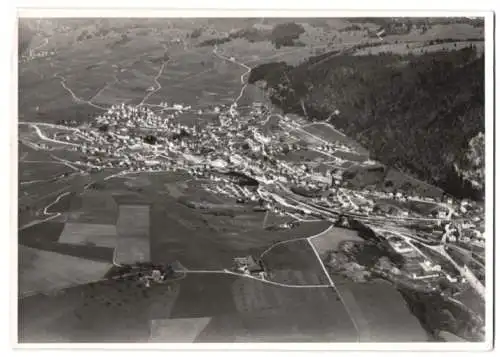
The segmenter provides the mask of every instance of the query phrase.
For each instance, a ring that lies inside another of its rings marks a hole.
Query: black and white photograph
[[[487,292],[492,292],[491,222],[486,222],[487,200],[494,188],[486,185],[486,141],[494,139],[486,124],[486,61],[486,15],[452,14],[384,16],[363,12],[346,16],[285,16],[276,11],[272,17],[243,12],[233,16],[187,16],[102,17],[17,15],[17,143],[13,142],[17,165],[17,342],[20,346],[32,344],[195,344],[314,343],[344,344],[391,343],[475,344],[488,342],[492,327]]]

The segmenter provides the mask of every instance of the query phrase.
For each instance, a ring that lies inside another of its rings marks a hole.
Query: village
[[[481,208],[469,201],[444,196],[442,200],[399,192],[387,192],[376,190],[353,190],[344,185],[344,170],[338,168],[347,160],[331,155],[337,150],[353,150],[342,143],[304,144],[290,136],[287,130],[270,130],[268,124],[271,113],[265,105],[256,102],[250,108],[239,108],[234,104],[230,106],[219,106],[203,111],[179,104],[169,105],[163,102],[153,107],[142,105],[114,105],[90,123],[55,134],[53,140],[72,143],[72,150],[81,153],[81,160],[74,162],[92,171],[114,168],[126,172],[185,171],[194,177],[206,179],[209,183],[201,186],[206,190],[226,197],[237,204],[251,203],[263,209],[291,219],[289,223],[280,224],[279,229],[291,228],[295,222],[319,219],[336,222],[342,214],[370,228],[389,227],[377,233],[383,237],[388,248],[406,260],[402,268],[387,267],[384,272],[400,280],[403,276],[419,288],[444,276],[449,283],[457,283],[460,274],[452,276],[416,247],[415,243],[442,245],[451,244],[484,257],[484,213]],[[313,162],[287,158],[287,152],[312,150],[334,156],[332,169],[323,164],[318,170]],[[254,274],[263,280],[269,273],[251,257],[235,258],[235,271],[244,274]],[[284,115],[279,124],[286,128],[300,127],[291,119]],[[434,207],[423,212],[411,210],[411,202]],[[401,236],[408,228],[418,232],[411,240]],[[186,115],[197,119],[194,125],[183,124]]]

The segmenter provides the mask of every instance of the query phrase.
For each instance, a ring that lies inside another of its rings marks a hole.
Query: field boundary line
[[[304,237],[291,239],[282,241],[275,243],[269,247],[262,253],[261,253],[260,257],[262,260],[262,257],[275,247],[279,245],[286,244],[290,242],[294,242],[295,241],[312,239],[316,237],[326,233],[333,228],[333,225],[331,225],[323,231],[309,237]]]
[[[317,237],[316,235],[315,237],[311,237],[307,239],[308,242],[315,254],[320,265],[330,284],[330,287],[334,289],[345,308],[357,332],[357,336],[356,337],[357,341],[355,342],[360,342],[360,331],[358,326],[350,310],[343,297],[331,278],[319,254],[311,240]]]
[[[297,285],[285,284],[268,280],[261,279],[250,275],[233,272],[227,269],[219,270],[191,270],[188,269],[184,270],[179,270],[174,272],[182,273],[181,272],[188,274],[220,274],[231,275],[254,280],[258,281],[262,283],[267,284],[288,288],[330,288],[330,285]]]

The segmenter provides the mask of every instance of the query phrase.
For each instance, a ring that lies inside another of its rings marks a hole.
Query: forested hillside
[[[353,56],[349,54],[327,53],[309,60],[295,67],[284,64],[268,64],[253,69],[249,82],[264,80],[272,100],[287,112],[304,113],[300,104],[304,103],[311,120],[329,120],[337,127],[369,149],[375,159],[442,188],[450,194],[480,199],[484,194],[484,142],[479,134],[484,132],[484,55],[476,52],[475,47],[470,46],[461,50],[429,53],[418,56],[386,54],[362,56]]]

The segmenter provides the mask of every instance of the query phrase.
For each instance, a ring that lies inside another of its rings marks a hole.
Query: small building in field
[[[249,255],[250,256],[242,257],[237,257],[233,259],[234,267],[235,270],[242,273],[247,274],[258,274],[265,271],[264,270],[261,262],[256,260],[253,256]]]

